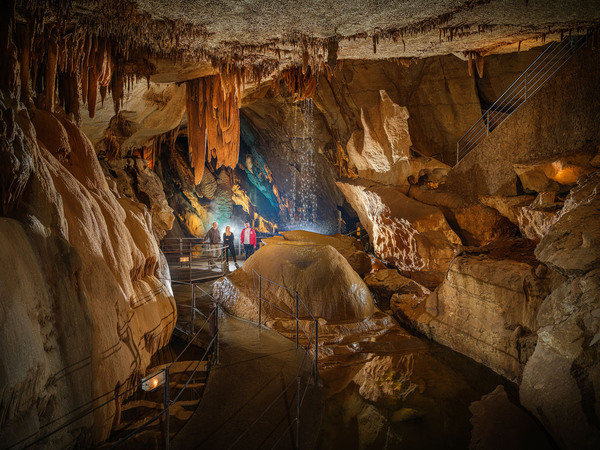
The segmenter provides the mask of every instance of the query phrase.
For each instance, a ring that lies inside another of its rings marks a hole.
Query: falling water
[[[317,222],[317,209],[315,145],[313,141],[314,131],[314,104],[311,98],[300,102],[293,107],[293,121],[292,152],[290,162],[292,166],[291,195],[290,213],[292,217],[290,221],[295,227],[303,229],[314,229]]]

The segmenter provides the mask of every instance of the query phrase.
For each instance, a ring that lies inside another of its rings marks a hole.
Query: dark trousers
[[[248,259],[254,252],[254,246],[250,244],[244,244],[244,247],[246,259]]]
[[[225,248],[226,260],[227,264],[229,261],[229,255],[230,253],[232,257],[235,264],[236,262],[236,254],[235,249],[233,244],[227,244],[229,245]]]

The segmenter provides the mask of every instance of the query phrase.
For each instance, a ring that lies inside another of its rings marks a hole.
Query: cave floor
[[[315,448],[323,407],[320,388],[313,387],[311,373],[311,361],[302,348],[297,350],[294,343],[269,329],[259,327],[255,324],[224,314],[220,319],[219,363],[212,368],[203,396],[196,411],[170,444],[176,449],[199,448],[294,448],[296,439],[297,377],[301,375],[301,392],[302,404],[300,418],[300,446],[308,448]],[[198,305],[201,311],[204,306]]]

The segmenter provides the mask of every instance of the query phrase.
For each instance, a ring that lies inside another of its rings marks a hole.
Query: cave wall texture
[[[2,309],[0,377],[1,393],[1,438],[4,445],[29,446],[46,434],[59,429],[39,445],[61,448],[91,445],[106,439],[112,427],[119,401],[116,396],[123,393],[143,376],[153,354],[168,342],[176,320],[176,310],[168,278],[168,268],[154,235],[165,234],[153,221],[149,208],[140,203],[115,195],[109,188],[91,143],[76,124],[61,113],[55,113],[19,102],[21,90],[16,48],[12,42],[12,17],[2,17],[2,59],[8,66],[3,68],[0,90],[2,124],[0,140],[2,216],[0,223],[2,246],[0,304]],[[79,413],[93,411],[79,420]]]

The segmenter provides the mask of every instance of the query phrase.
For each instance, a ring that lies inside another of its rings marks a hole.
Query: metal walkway
[[[219,321],[219,364],[212,367],[205,390],[197,410],[170,444],[172,449],[251,449],[266,448],[289,449],[315,447],[323,408],[320,389],[314,386],[312,375],[312,362],[302,347],[296,348],[295,343],[271,330],[247,321],[223,314]],[[191,296],[191,291],[186,294],[179,289],[178,297]],[[202,299],[198,298],[196,303],[201,310]]]

